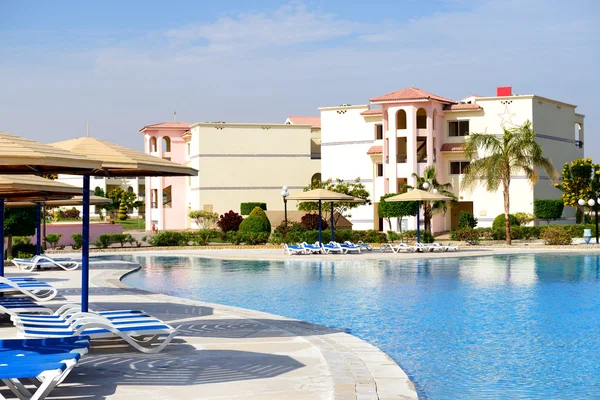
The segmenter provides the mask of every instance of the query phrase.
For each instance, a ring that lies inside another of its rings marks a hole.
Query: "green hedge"
[[[544,231],[551,228],[555,231],[559,230],[566,233],[571,238],[583,238],[584,229],[590,229],[593,237],[595,234],[595,225],[591,224],[575,224],[571,225],[529,226],[511,226],[511,238],[517,240],[521,240],[540,239],[544,238]],[[459,229],[451,232],[450,235],[451,240],[459,240],[464,241],[471,240],[476,236],[478,240],[506,240],[504,226],[502,229],[484,228],[479,228],[471,230],[465,229]]]
[[[266,203],[262,202],[245,202],[240,204],[240,214],[243,215],[248,215],[253,211],[255,207],[258,207],[265,211],[267,210],[267,206]]]
[[[562,200],[558,199],[559,200],[551,199],[552,200],[544,199],[534,200],[534,214],[536,218],[544,220],[549,224],[551,220],[555,220],[561,218],[564,208],[564,204]]]
[[[495,218],[492,224],[492,228],[495,229],[505,229],[506,225],[506,218],[504,213],[502,213]],[[520,224],[518,220],[514,215],[510,214],[509,215],[510,226],[520,226]]]

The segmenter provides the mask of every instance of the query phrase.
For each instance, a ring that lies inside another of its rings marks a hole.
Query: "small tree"
[[[561,218],[563,212],[564,204],[562,200],[546,199],[539,199],[534,201],[534,214],[536,218],[545,220],[549,226],[550,220],[555,220]]]
[[[461,229],[469,228],[473,229],[477,226],[478,220],[472,213],[464,212],[466,211],[462,211],[459,215],[458,222],[458,228]]]
[[[582,208],[578,204],[578,199],[588,199],[593,197],[593,193],[600,191],[600,164],[596,164],[592,162],[591,158],[579,158],[569,163],[565,163],[562,170],[560,183],[555,183],[554,186],[558,189],[563,192],[562,199],[564,206],[576,207],[576,221],[581,223],[583,214]]]
[[[62,234],[48,234],[45,238],[46,242],[50,244],[53,250],[56,247],[59,241],[62,236]]]
[[[301,225],[307,230],[317,230],[319,227],[319,215],[315,213],[306,213],[301,219]],[[322,218],[321,217],[322,229],[324,230],[328,228],[328,225],[326,221]]]
[[[189,212],[188,216],[193,219],[196,223],[199,229],[212,229],[217,222],[219,218],[218,213],[211,212],[202,210],[193,210]]]
[[[7,208],[5,210],[4,233],[7,238],[7,254],[12,254],[12,236],[30,236],[35,234],[36,224],[36,208]]]
[[[380,201],[378,205],[378,213],[379,217],[387,219],[390,230],[392,229],[391,222],[391,218],[399,218],[399,227],[401,232],[401,221],[403,217],[408,216],[412,216],[416,215],[417,211],[417,201],[389,202],[384,199],[398,195],[395,193],[390,193],[380,197]]]
[[[341,215],[348,217],[352,215],[346,214],[351,210],[363,204],[371,204],[369,198],[370,194],[362,183],[360,183],[360,178],[356,178],[355,182],[347,182],[338,178],[334,180],[330,178],[325,181],[313,180],[310,185],[304,188],[304,191],[308,191],[316,189],[325,189],[330,191],[344,194],[365,200],[365,203],[334,202],[334,211],[338,211],[338,219]],[[318,202],[302,202],[298,204],[298,210],[305,211],[318,211]],[[326,216],[330,211],[328,207],[324,207]],[[337,218],[335,222],[337,225]]]
[[[231,210],[226,213],[220,216],[220,218],[217,224],[221,231],[225,233],[231,231],[238,231],[240,225],[243,220],[242,216],[232,210]]]

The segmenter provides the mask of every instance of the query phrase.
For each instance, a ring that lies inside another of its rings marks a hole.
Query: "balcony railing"
[[[322,159],[321,158],[321,153],[311,153],[311,159],[318,160]]]
[[[406,163],[407,161],[407,154],[397,154],[396,161],[396,163]]]

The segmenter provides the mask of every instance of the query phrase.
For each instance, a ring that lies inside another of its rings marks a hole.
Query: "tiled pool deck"
[[[321,326],[251,310],[189,300],[137,290],[122,284],[119,278],[138,267],[132,264],[116,261],[92,262],[90,274],[90,309],[142,309],[174,326],[181,326],[179,335],[164,351],[153,355],[143,354],[125,345],[95,346],[63,383],[53,391],[51,398],[116,399],[343,399],[417,399],[414,388],[404,372],[385,354],[375,347],[351,335]],[[176,255],[192,255],[233,259],[288,260],[330,259],[355,257],[381,259],[397,258],[461,256],[562,251],[567,249],[543,246],[539,248],[468,249],[456,253],[402,254],[367,252],[359,255],[287,256],[280,250],[178,250]],[[66,302],[79,302],[81,271],[48,270],[31,273],[18,273],[16,268],[8,266],[6,276],[29,275],[46,280],[59,289],[59,296],[47,304],[54,309]],[[0,325],[0,338],[14,338],[16,333],[9,321],[4,320]],[[567,251],[600,251],[600,246],[571,246]],[[0,386],[0,393],[11,398],[12,394]]]

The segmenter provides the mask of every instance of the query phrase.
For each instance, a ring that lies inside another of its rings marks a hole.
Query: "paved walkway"
[[[405,374],[388,356],[375,347],[353,336],[325,327],[250,310],[182,299],[129,288],[120,282],[122,275],[138,267],[128,262],[93,262],[90,275],[90,309],[141,309],[175,326],[181,326],[179,336],[161,353],[154,355],[140,353],[125,345],[94,346],[70,375],[52,394],[55,398],[145,400],[149,398],[162,399],[417,399],[414,387]],[[81,271],[46,270],[28,274],[46,280],[59,289],[60,296],[47,304],[54,309],[66,302],[79,302]],[[16,337],[15,330],[6,319],[0,326],[0,338]],[[12,267],[7,267],[7,276],[25,275]],[[11,399],[12,394],[0,385],[0,393]],[[251,257],[262,257],[261,252],[254,251]]]

